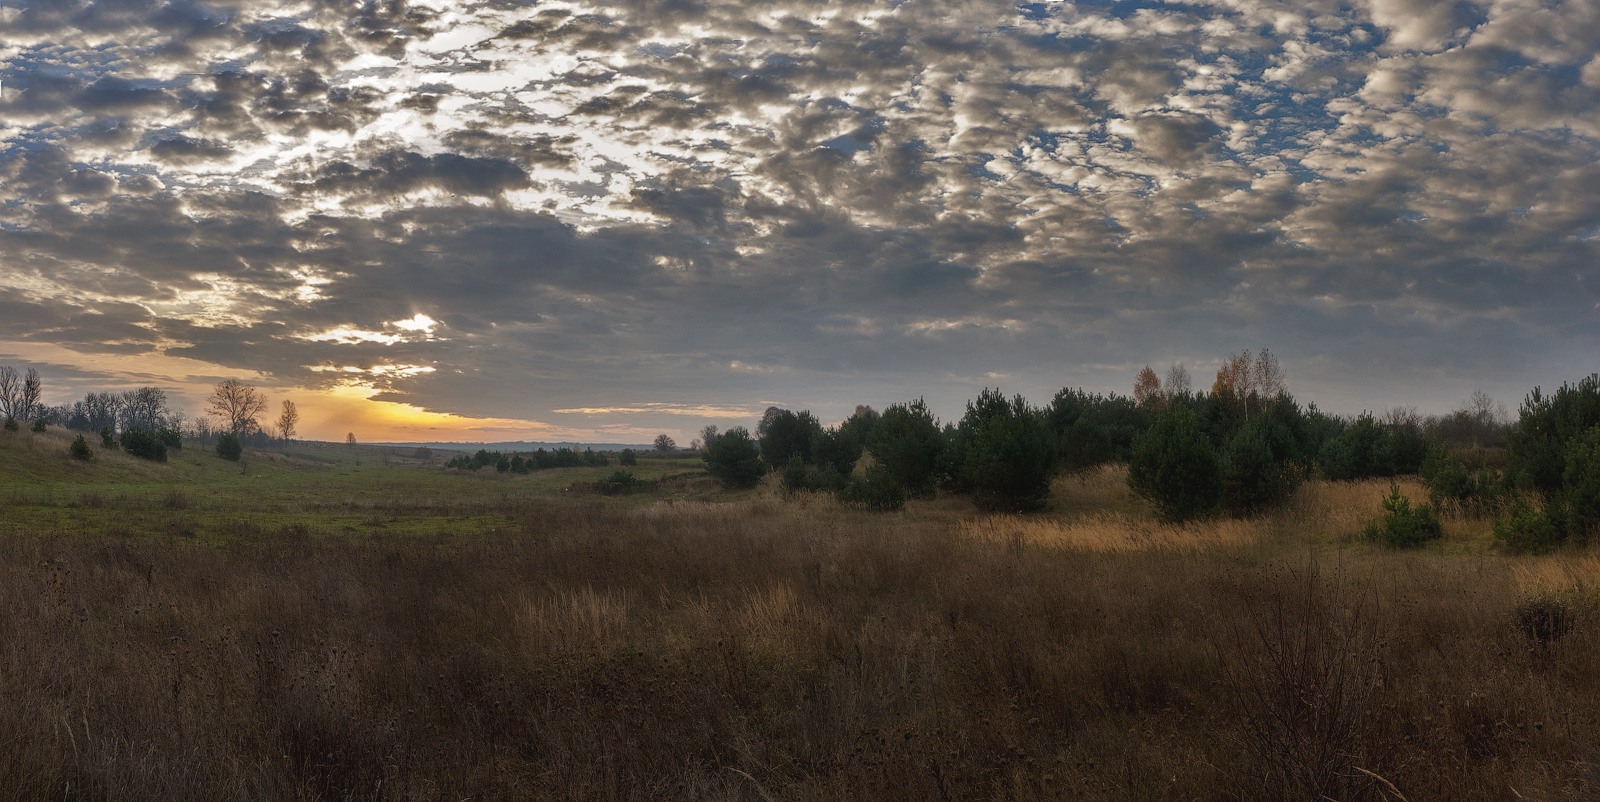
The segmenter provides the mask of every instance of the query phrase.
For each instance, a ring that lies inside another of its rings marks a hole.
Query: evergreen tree
[[[936,493],[937,471],[945,441],[937,421],[921,398],[908,404],[894,404],[888,407],[870,433],[868,448],[877,464],[912,498],[930,498]]]
[[[747,488],[756,486],[767,471],[767,466],[762,460],[757,444],[744,427],[736,427],[719,435],[707,445],[702,457],[710,474],[728,488]]]
[[[1182,522],[1208,514],[1217,506],[1222,494],[1221,464],[1216,451],[1203,432],[1193,412],[1181,406],[1167,410],[1135,444],[1129,468],[1129,484],[1133,491],[1153,504],[1162,518],[1171,521]]]

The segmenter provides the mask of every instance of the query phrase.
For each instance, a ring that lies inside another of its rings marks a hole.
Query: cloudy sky
[[[160,384],[197,413],[207,384],[238,376],[302,407],[304,436],[374,440],[583,439],[639,443],[664,430],[686,441],[702,424],[751,424],[770,403],[840,419],[854,406],[925,397],[947,419],[986,385],[1044,402],[1063,385],[1128,392],[1140,366],[1184,363],[1203,385],[1227,353],[1266,346],[1279,355],[1296,396],[1341,413],[1408,405],[1445,412],[1481,388],[1514,409],[1525,391],[1600,369],[1600,1],[1367,0],[1019,3],[978,0],[668,0],[204,2],[200,0],[0,0],[0,364],[39,367],[53,403],[89,390]]]

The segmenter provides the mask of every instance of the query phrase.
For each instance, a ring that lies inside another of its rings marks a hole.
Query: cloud
[[[991,381],[1042,400],[1065,383],[1124,390],[1126,365],[1183,361],[1194,367],[1243,347],[1271,346],[1314,386],[1335,394],[1341,376],[1384,397],[1349,404],[1453,403],[1476,386],[1548,384],[1597,343],[1591,269],[1599,248],[1600,70],[1591,45],[1600,20],[1586,3],[1259,2],[979,3],[593,3],[21,3],[0,46],[0,177],[8,191],[0,221],[0,337],[77,352],[87,365],[111,354],[260,374],[267,382],[329,393],[359,384],[375,400],[475,418],[675,428],[781,402],[824,412],[927,395],[948,412]],[[1387,378],[1373,364],[1405,363]]]

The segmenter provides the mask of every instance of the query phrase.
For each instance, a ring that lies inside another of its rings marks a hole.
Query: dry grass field
[[[848,510],[818,496],[783,501],[769,491],[707,499],[573,497],[547,484],[486,483],[418,465],[321,475],[373,514],[428,523],[346,530],[340,505],[294,507],[238,478],[239,469],[190,454],[180,465],[193,507],[163,506],[161,468],[99,463],[92,481],[106,511],[128,503],[136,516],[209,514],[201,535],[60,524],[73,501],[64,479],[27,477],[12,464],[9,532],[0,541],[0,787],[15,799],[1052,800],[1576,800],[1600,798],[1600,558],[1584,553],[1517,559],[1493,551],[1486,522],[1447,520],[1445,541],[1398,553],[1360,540],[1388,483],[1310,484],[1284,510],[1252,520],[1161,526],[1129,496],[1118,469],[1058,480],[1052,511],[1035,517],[979,517],[963,499],[936,499],[888,516]],[[1539,609],[1565,610],[1573,626],[1540,626]],[[299,467],[254,468],[286,487]],[[472,500],[442,512],[421,502],[431,497]]]

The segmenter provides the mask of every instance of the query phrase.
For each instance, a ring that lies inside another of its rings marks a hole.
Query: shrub
[[[1129,488],[1155,506],[1160,517],[1169,521],[1182,522],[1208,514],[1217,506],[1222,494],[1221,465],[1214,448],[1202,431],[1194,414],[1184,407],[1173,407],[1166,412],[1135,443],[1128,476]]]
[[[1409,499],[1401,494],[1397,485],[1391,485],[1391,494],[1382,502],[1386,513],[1382,519],[1367,526],[1365,532],[1367,538],[1398,548],[1412,548],[1442,537],[1442,527],[1436,513],[1430,505],[1423,504],[1412,507]]]
[[[109,425],[99,430],[103,448],[110,449],[116,448],[118,444],[113,430]]]
[[[161,462],[167,461],[167,447],[155,432],[141,429],[132,429],[122,433],[120,437],[120,444],[123,450],[131,455],[145,459]]]
[[[846,505],[882,512],[898,511],[904,508],[906,501],[906,493],[888,469],[876,465],[867,469],[862,476],[852,478],[838,493],[839,500]]]
[[[1503,481],[1498,471],[1488,467],[1470,471],[1464,460],[1452,450],[1441,444],[1434,444],[1421,466],[1421,476],[1429,491],[1430,502],[1439,510],[1453,509],[1462,515],[1480,515],[1495,512],[1500,507],[1503,495],[1502,488]]]
[[[869,434],[868,448],[878,466],[882,466],[907,495],[916,498],[930,498],[935,494],[939,463],[946,444],[944,436],[936,420],[921,398],[908,404],[893,404],[887,408]]]
[[[12,417],[7,417],[4,422],[4,430],[14,432],[19,430],[19,425],[17,420]]]
[[[1302,474],[1300,467],[1293,462],[1286,433],[1274,431],[1282,427],[1265,416],[1259,416],[1239,430],[1229,442],[1222,457],[1223,481],[1222,504],[1231,512],[1249,514],[1279,503],[1292,495],[1299,485]],[[1276,438],[1282,444],[1274,448]],[[1274,432],[1281,437],[1272,438]]]
[[[620,455],[619,460],[620,465],[629,467],[638,465],[637,453],[632,448],[624,448]]]
[[[623,470],[617,470],[608,477],[596,484],[596,488],[602,495],[620,495],[647,490],[652,487],[650,482],[637,478],[631,471]]]
[[[1394,436],[1370,415],[1364,413],[1341,433],[1327,441],[1322,447],[1319,458],[1324,477],[1337,481],[1396,475],[1396,457]]]
[[[88,443],[82,434],[79,434],[72,443],[69,449],[69,453],[73,458],[81,460],[92,460],[94,455]]]
[[[996,389],[990,403],[969,408],[969,417],[963,420],[965,450],[962,468],[965,475],[964,484],[972,489],[974,503],[982,510],[1023,512],[1042,509],[1048,503],[1055,448],[1042,416],[1019,395],[1007,402]],[[973,417],[973,410],[978,410],[981,417]]]
[[[230,461],[239,461],[242,457],[242,446],[237,436],[232,433],[224,433],[219,438],[215,449],[217,456]]]
[[[35,420],[32,425],[31,430],[35,433],[43,433],[47,431],[47,425],[44,419],[40,418]]]
[[[814,460],[812,450],[813,442],[823,433],[820,424],[810,411],[794,412],[780,409],[771,414],[760,436],[759,447],[762,456],[769,466],[775,469],[786,468],[792,456],[800,455],[802,463],[809,463]]]
[[[785,493],[791,493],[810,489],[808,482],[808,473],[807,468],[800,454],[796,453],[790,455],[783,471],[780,486]]]
[[[1569,443],[1566,450],[1562,482],[1565,505],[1564,523],[1568,536],[1581,543],[1600,531],[1600,425],[1596,425]]]
[[[1545,510],[1519,497],[1513,501],[1506,517],[1495,520],[1493,530],[1495,539],[1507,551],[1514,554],[1535,554],[1548,552],[1557,547],[1563,540],[1563,533],[1560,526]]]
[[[1590,375],[1575,386],[1564,384],[1553,394],[1545,397],[1537,387],[1530,393],[1519,411],[1519,420],[1508,436],[1508,473],[1520,487],[1530,488],[1546,494],[1559,493],[1563,485],[1566,454],[1569,444],[1600,423],[1600,375]]]
[[[156,433],[161,442],[170,449],[177,450],[182,450],[182,434],[177,428],[169,427],[164,427]]]
[[[1537,596],[1520,601],[1514,611],[1518,631],[1536,646],[1547,649],[1570,632],[1574,623],[1574,612],[1571,605],[1560,599],[1547,596]]]
[[[707,444],[702,457],[710,474],[728,488],[747,488],[756,486],[767,471],[767,466],[762,460],[756,442],[744,427],[736,427],[719,435]]]

